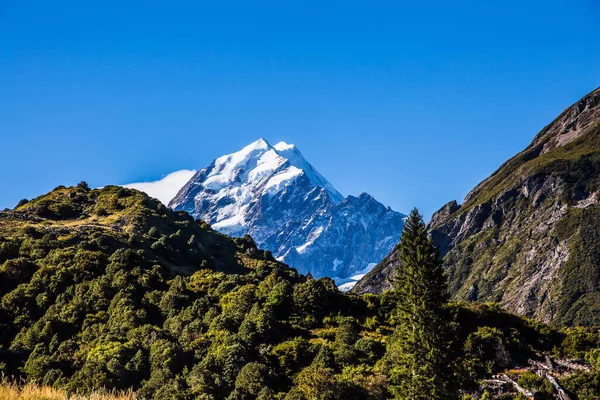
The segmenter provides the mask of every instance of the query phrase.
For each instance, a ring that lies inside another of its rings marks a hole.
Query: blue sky
[[[177,169],[200,169],[217,156],[234,151],[259,138],[297,144],[308,160],[345,195],[366,192],[403,213],[416,205],[427,216],[452,199],[461,200],[471,188],[529,143],[535,134],[569,105],[600,85],[600,5],[594,0],[464,1],[394,2],[368,1],[138,2],[0,1],[0,208],[13,207],[18,200],[42,194],[61,184],[69,185],[85,179],[93,186],[157,179]]]

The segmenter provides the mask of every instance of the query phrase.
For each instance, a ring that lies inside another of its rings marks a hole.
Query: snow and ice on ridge
[[[299,176],[303,173],[303,171],[293,166],[289,168],[272,176],[267,182],[263,190],[263,193],[273,195],[284,189],[288,184]]]
[[[334,203],[342,202],[343,197],[303,156],[295,145],[281,142],[272,147],[265,139],[261,138],[237,152],[219,157],[213,162],[214,166],[202,184],[206,188],[216,192],[225,189],[228,193],[232,192],[232,186],[249,190],[241,190],[236,197],[240,199],[248,195],[252,186],[258,186],[262,179],[275,173],[263,189],[265,194],[274,194],[280,191],[290,181],[304,174],[313,185],[324,188]],[[288,166],[283,165],[287,162]]]
[[[306,160],[295,145],[286,143],[282,141],[276,144],[274,147],[278,154],[289,161],[294,166],[304,171],[312,183],[317,186],[325,188],[334,203],[339,203],[343,200],[343,196],[336,190],[334,186],[330,183],[309,163]]]
[[[355,272],[353,275],[348,278],[343,278],[335,277],[333,278],[336,284],[341,291],[348,291],[352,289],[357,282],[361,279],[377,265],[377,263],[369,263],[367,267],[360,271]]]
[[[303,244],[299,246],[295,247],[296,251],[301,254],[305,252],[308,247],[314,243],[316,239],[320,236],[323,231],[323,226],[319,226],[315,229],[311,230],[310,234],[308,236],[307,241]]]
[[[343,261],[339,260],[340,259],[335,258],[333,262],[332,272],[333,271],[337,271],[339,265],[343,264]]]
[[[202,184],[207,188],[216,191],[222,189],[228,189],[230,185],[238,182],[242,183],[240,178],[244,177],[252,182],[271,172],[281,164],[282,160],[277,154],[273,152],[271,147],[264,139],[260,139],[237,152],[217,158],[214,162],[214,167]]]
[[[207,168],[200,172],[204,174],[202,182],[198,182],[202,187],[210,192],[200,191],[195,196],[196,202],[207,201],[214,204],[223,204],[214,214],[211,219],[215,228],[227,234],[235,235],[242,231],[246,223],[245,216],[252,205],[252,201],[256,196],[267,195],[274,196],[289,186],[295,180],[304,175],[315,186],[323,187],[329,195],[332,201],[338,201],[342,197],[337,190],[319,174],[303,157],[294,145],[289,145],[282,142],[275,147],[271,146],[267,141],[261,138],[237,152],[219,157]],[[170,206],[177,208],[180,204],[175,200]]]
[[[123,185],[123,187],[135,189],[139,190],[160,201],[167,206],[169,202],[177,193],[193,176],[197,172],[194,170],[180,170],[170,173],[160,180],[148,182],[140,182]]]

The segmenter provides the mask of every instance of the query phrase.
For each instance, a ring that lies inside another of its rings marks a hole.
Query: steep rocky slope
[[[600,209],[598,190],[600,186],[600,89],[597,89],[566,110],[554,121],[540,132],[526,149],[502,165],[498,170],[469,193],[462,205],[450,202],[434,215],[430,224],[432,238],[439,245],[450,279],[450,289],[455,299],[460,299],[498,302],[511,311],[540,320],[561,325],[572,324],[596,324],[600,322]],[[393,252],[354,288],[359,292],[379,292],[389,287],[386,278],[396,264]]]
[[[168,205],[176,210],[183,210],[211,224],[214,229],[226,234],[239,237],[250,234],[259,247],[270,250],[279,259],[303,273],[309,272],[317,277],[328,276],[337,278],[340,284],[367,271],[387,254],[398,241],[403,225],[404,215],[387,208],[367,194],[344,197],[307,161],[296,147],[282,142],[272,146],[263,138],[237,152],[217,158],[211,165],[197,172]]]

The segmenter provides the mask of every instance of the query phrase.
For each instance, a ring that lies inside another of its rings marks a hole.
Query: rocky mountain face
[[[336,277],[339,284],[347,283],[346,288],[352,285],[352,277],[358,279],[387,254],[399,240],[405,216],[386,207],[367,194],[344,197],[320,174],[305,159],[296,147],[282,142],[272,147],[263,138],[235,153],[217,158],[208,167],[198,171],[178,193],[168,205],[175,210],[185,210],[195,217],[210,223],[213,228],[228,235],[240,237],[249,233],[260,248],[270,250],[280,260],[304,273],[309,272],[317,277],[325,276]]]
[[[461,205],[454,201],[447,204],[433,216],[430,225],[432,238],[440,248],[449,276],[449,287],[454,299],[497,302],[510,311],[539,320],[559,325],[576,324],[592,325],[600,323],[600,89],[597,89],[566,110],[554,121],[540,132],[526,149],[505,163],[492,175],[472,190]],[[354,287],[356,292],[380,292],[390,287],[386,279],[397,265],[396,254],[393,252]]]

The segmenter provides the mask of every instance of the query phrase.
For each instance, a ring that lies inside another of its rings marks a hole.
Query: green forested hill
[[[158,202],[137,191],[116,187],[91,190],[83,183],[76,187],[63,187],[0,214],[0,373],[78,393],[100,388],[134,389],[142,399],[385,399],[390,397],[387,375],[396,355],[388,350],[396,322],[394,294],[357,296],[341,294],[330,279],[313,280],[274,260],[269,252],[258,250],[250,238],[234,239],[220,234],[182,212],[173,212]],[[452,349],[456,379],[464,390],[479,394],[482,378],[546,354],[582,356],[600,342],[592,330],[566,334],[506,313],[492,305],[469,305],[449,305],[454,316]],[[585,384],[597,391],[593,375],[581,375],[571,386],[575,392]]]

